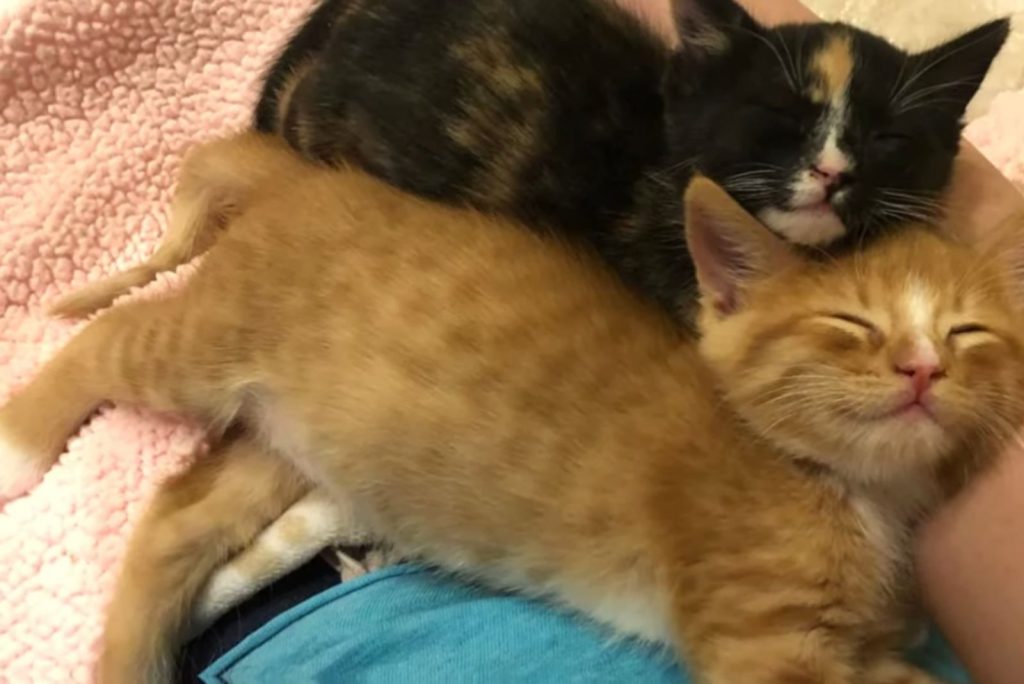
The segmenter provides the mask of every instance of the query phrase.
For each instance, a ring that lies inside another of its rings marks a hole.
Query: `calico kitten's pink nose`
[[[839,185],[845,182],[848,178],[845,167],[839,165],[823,164],[812,165],[810,169],[811,175],[818,180],[822,181],[827,187],[831,187]]]
[[[908,377],[915,392],[918,397],[924,394],[932,385],[936,381],[945,376],[945,372],[937,360],[927,359],[915,359],[902,363],[898,363],[895,367],[896,372]]]

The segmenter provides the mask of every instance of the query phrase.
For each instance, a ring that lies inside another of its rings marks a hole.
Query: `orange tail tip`
[[[119,297],[128,293],[133,289],[147,284],[155,278],[157,273],[153,268],[145,265],[132,268],[97,282],[86,285],[80,289],[59,298],[48,307],[47,313],[52,316],[65,318],[84,317],[109,306]]]

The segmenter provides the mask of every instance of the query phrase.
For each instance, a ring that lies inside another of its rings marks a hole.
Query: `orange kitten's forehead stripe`
[[[835,306],[846,307],[849,313],[859,313],[867,317],[890,337],[905,337],[917,341],[941,345],[951,326],[968,322],[982,322],[973,319],[1012,315],[1005,308],[1007,303],[996,264],[988,263],[970,248],[947,240],[925,229],[912,230],[910,234],[897,239],[886,240],[861,254],[852,255],[846,268],[821,273],[826,282],[821,286],[836,293]],[[856,281],[852,288],[845,284],[849,280]],[[856,300],[849,294],[858,291]]]
[[[813,102],[820,104],[834,104],[846,97],[846,91],[849,85],[854,65],[853,47],[849,35],[841,32],[829,37],[810,61],[810,81],[808,85],[808,94]]]
[[[903,308],[906,321],[915,330],[923,331],[929,328],[936,318],[937,298],[937,293],[918,277],[913,275],[908,277],[902,295]]]
[[[899,298],[906,339],[905,344],[907,348],[900,350],[900,354],[936,365],[940,364],[940,350],[936,345],[943,340],[935,338],[945,335],[938,327],[941,314],[939,293],[929,284],[913,274],[907,278]]]

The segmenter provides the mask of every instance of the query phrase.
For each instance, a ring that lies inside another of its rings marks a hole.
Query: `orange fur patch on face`
[[[811,58],[810,65],[812,79],[807,93],[814,102],[822,104],[837,100],[847,87],[852,73],[854,64],[853,47],[849,36],[845,34],[837,34],[830,37],[817,53]]]

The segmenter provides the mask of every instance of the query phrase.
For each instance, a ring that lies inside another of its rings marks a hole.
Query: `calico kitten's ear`
[[[691,57],[709,57],[723,53],[728,49],[733,34],[737,32],[761,32],[762,28],[735,0],[672,0],[673,17],[679,40],[678,52]]]
[[[697,176],[688,186],[684,199],[686,240],[695,269],[702,296],[721,315],[728,315],[737,311],[747,288],[761,279],[784,268],[796,259],[793,249],[781,238],[774,234],[738,204],[724,189],[705,177]]]
[[[1009,19],[1005,18],[984,24],[946,43],[910,57],[905,79],[897,92],[896,107],[904,110],[912,107],[923,106],[945,109],[958,117],[962,115],[984,79],[993,61],[1002,47],[1009,33],[1010,25]]]

